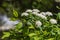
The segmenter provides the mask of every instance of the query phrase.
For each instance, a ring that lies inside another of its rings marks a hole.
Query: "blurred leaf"
[[[30,37],[36,36],[38,34],[34,33],[30,33],[29,36]]]
[[[34,39],[35,40],[39,40],[39,37],[35,36]]]
[[[57,19],[60,19],[60,11],[57,15]]]
[[[8,5],[9,4],[5,2],[1,5],[4,7],[7,7]]]
[[[30,29],[34,29],[34,26],[32,25],[29,26]]]
[[[54,38],[50,38],[47,40],[54,40]]]
[[[11,19],[11,20],[15,21],[17,19],[13,17],[9,19]]]
[[[47,35],[49,33],[47,31],[43,31],[44,34],[42,35]]]
[[[41,0],[36,0],[37,2],[41,2]]]
[[[10,39],[13,40],[17,40],[15,39]]]
[[[16,27],[15,31],[21,32],[23,30],[21,29],[23,25],[21,21],[20,23],[17,24]]]
[[[16,17],[18,17],[18,12],[15,10],[13,10],[13,15]]]
[[[10,36],[10,33],[8,32],[3,32],[4,36],[3,34],[2,39],[3,39]]]
[[[56,6],[59,10],[60,8],[59,6]]]
[[[20,24],[19,22],[16,26],[16,29],[20,29],[22,26],[23,25],[21,21]]]

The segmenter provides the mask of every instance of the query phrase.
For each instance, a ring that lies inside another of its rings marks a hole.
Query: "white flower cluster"
[[[52,16],[54,15],[50,12],[46,12],[46,15],[51,16]]]
[[[28,16],[29,15],[28,12],[31,12],[33,14],[38,14],[36,13],[41,12],[37,9],[32,9],[34,10],[28,9],[23,13],[22,12],[21,16]]]
[[[47,20],[47,17],[41,14],[37,14],[37,16],[41,17],[43,19]]]
[[[36,21],[36,26],[39,27],[43,24],[39,21]]]
[[[33,10],[30,9],[26,10],[26,12],[33,12],[31,11]]]
[[[20,15],[22,16],[28,16],[29,14],[25,12]]]
[[[53,24],[57,24],[57,20],[53,19],[50,19],[50,23]]]
[[[34,9],[31,11],[36,12],[41,12],[37,9]]]
[[[50,12],[41,12],[40,14],[44,15],[45,16],[52,16],[54,15]]]
[[[43,15],[46,16],[46,13],[44,12],[39,13]]]
[[[32,9],[34,10],[29,9],[27,10],[23,13],[22,12],[21,16],[28,16],[30,11],[31,13],[32,14],[41,18],[45,20],[49,19],[46,17],[49,16],[49,17],[54,15],[50,12],[49,11],[45,12],[41,12],[37,9]],[[50,23],[53,24],[57,24],[57,20],[53,19],[50,19]],[[36,25],[39,26],[43,25],[42,24],[40,21],[36,21]]]
[[[24,12],[41,12],[37,9],[32,9],[34,10],[28,9]]]
[[[45,16],[52,16],[54,15],[50,12],[39,12],[41,13],[37,12],[33,12],[31,13],[37,16],[42,18],[43,19],[47,20],[47,17]]]
[[[51,19],[49,20],[51,24],[57,24],[57,20],[53,19]],[[41,21],[36,21],[36,23],[35,23],[37,27],[39,27],[43,24],[42,23]]]
[[[21,16],[28,16],[29,15],[28,12],[30,12],[35,15],[41,17],[43,19],[47,19],[47,17],[46,16],[42,14],[43,13],[45,12],[43,12],[40,14],[39,12],[41,12],[37,9],[32,9],[34,10],[29,9],[27,10],[23,13],[22,12]]]
[[[37,12],[32,12],[32,14],[36,15],[40,13]]]
[[[45,16],[52,16],[54,15],[50,12],[42,12],[39,14],[35,14],[38,16],[42,18],[42,19],[46,19],[47,21],[47,17]]]

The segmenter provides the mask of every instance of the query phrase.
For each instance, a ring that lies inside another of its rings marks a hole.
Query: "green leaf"
[[[58,7],[57,5],[56,8],[60,9],[59,5]]]
[[[39,40],[39,37],[35,36],[34,39],[35,40]]]
[[[54,38],[50,38],[47,40],[54,40]]]
[[[18,12],[15,10],[13,10],[13,15],[16,17],[18,17]]]
[[[5,2],[1,5],[4,7],[7,7],[8,5],[9,4]]]
[[[19,29],[22,28],[22,24],[23,26],[22,22],[21,22],[17,24],[16,27],[15,31],[17,31],[21,32],[22,30]]]
[[[38,35],[35,33],[30,33],[29,36],[30,37]]]
[[[11,20],[15,21],[17,19],[13,17],[9,19],[11,19]]]
[[[13,40],[17,40],[15,39],[10,39]]]
[[[3,34],[2,39],[3,39],[10,36],[10,33],[8,32],[3,32],[4,36]]]
[[[29,26],[30,29],[34,29],[34,26],[32,25]]]
[[[21,22],[16,25],[18,29],[22,27],[23,23],[22,25],[22,22]]]
[[[42,32],[45,34],[42,35],[47,35],[49,33],[46,31]]]
[[[60,19],[60,13],[57,14],[57,19]]]

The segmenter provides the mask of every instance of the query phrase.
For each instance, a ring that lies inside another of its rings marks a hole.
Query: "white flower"
[[[43,24],[39,21],[36,21],[36,26],[38,27],[42,25]]]
[[[50,23],[53,24],[57,24],[57,20],[53,19],[50,19]]]
[[[32,10],[31,9],[27,9],[26,12],[32,12]]]
[[[41,14],[37,14],[37,16],[41,17],[43,19],[47,20],[47,17]]]
[[[20,15],[22,16],[28,16],[29,14],[25,12]]]
[[[37,9],[34,9],[31,11],[36,12],[41,12]]]
[[[40,13],[37,12],[32,12],[32,14],[36,15]]]
[[[44,12],[39,13],[43,15],[46,16],[46,13]]]
[[[46,15],[50,16],[54,15],[50,12],[46,12]]]

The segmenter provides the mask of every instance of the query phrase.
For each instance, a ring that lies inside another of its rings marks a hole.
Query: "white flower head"
[[[43,15],[46,16],[46,13],[44,12],[39,13]]]
[[[31,9],[27,9],[26,12],[32,12],[32,10]]]
[[[57,20],[53,19],[50,19],[50,23],[53,24],[57,24]]]
[[[52,16],[54,15],[50,12],[46,12],[46,15],[51,16]]]
[[[25,12],[20,15],[22,16],[28,16],[29,14]]]
[[[37,16],[41,17],[43,19],[47,20],[47,17],[41,14],[37,14]]]
[[[37,12],[32,12],[32,14],[36,15],[40,13]]]
[[[34,9],[31,11],[36,12],[41,12],[37,9]]]
[[[36,21],[36,26],[38,27],[42,25],[43,24],[39,21]]]

